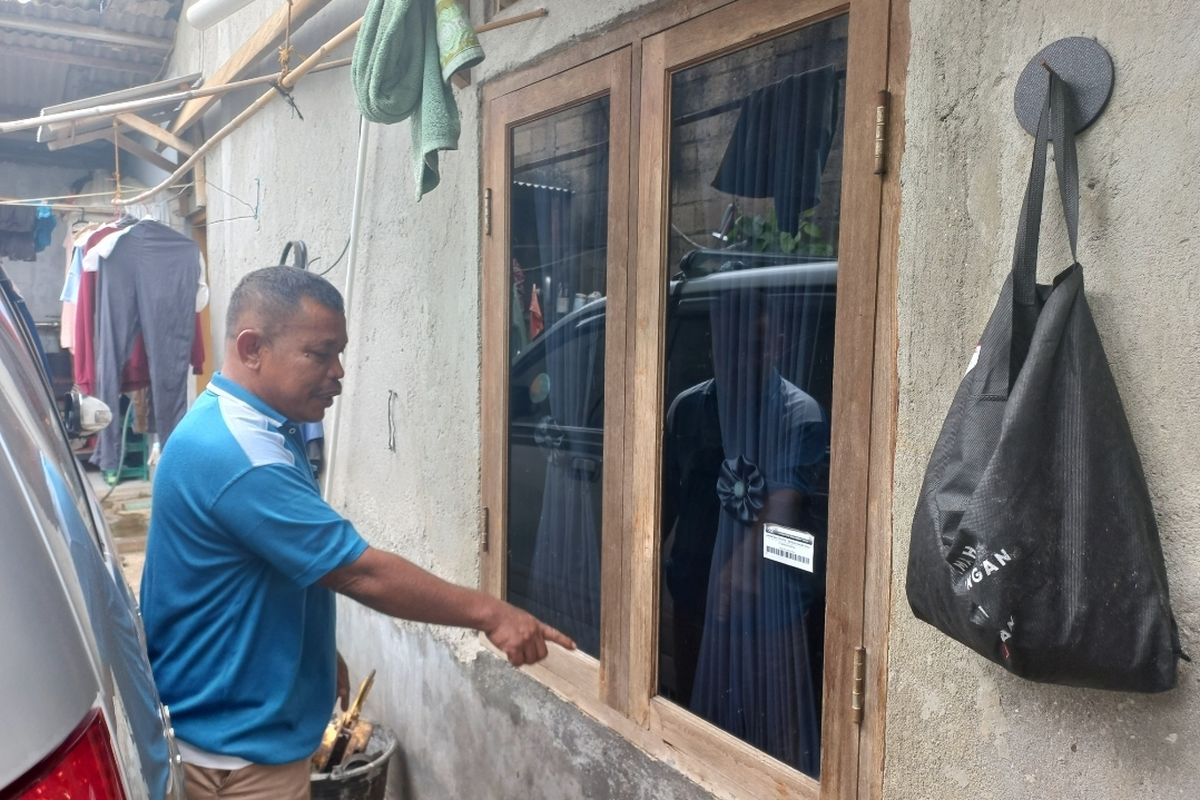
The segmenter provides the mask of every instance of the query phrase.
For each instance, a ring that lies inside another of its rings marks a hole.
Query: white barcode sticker
[[[814,549],[815,537],[810,533],[770,523],[764,525],[763,546],[763,558],[810,572],[814,572]]]

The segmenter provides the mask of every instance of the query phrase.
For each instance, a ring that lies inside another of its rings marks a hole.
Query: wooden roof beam
[[[117,143],[120,149],[142,159],[168,173],[173,173],[179,166],[165,157],[152,148],[134,140],[123,134],[118,134]]]
[[[121,123],[148,136],[167,147],[172,148],[184,155],[189,156],[195,152],[195,146],[165,129],[133,113],[118,113],[115,118]]]

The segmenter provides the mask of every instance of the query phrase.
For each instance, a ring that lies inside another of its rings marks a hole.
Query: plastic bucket
[[[376,727],[364,752],[356,755],[343,764],[326,773],[312,773],[311,780],[311,800],[383,800],[386,790],[389,761],[397,746],[396,737],[384,727]]]

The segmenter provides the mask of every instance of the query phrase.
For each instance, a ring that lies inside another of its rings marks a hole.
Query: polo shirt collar
[[[235,381],[226,377],[222,373],[218,372],[212,376],[208,389],[216,394],[228,395],[244,403],[270,419],[278,425],[282,425],[288,422],[287,417],[271,407],[255,394]]]

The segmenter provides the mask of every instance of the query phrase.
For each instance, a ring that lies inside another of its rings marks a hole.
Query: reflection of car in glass
[[[182,784],[173,761],[175,754],[168,718],[154,687],[135,601],[121,574],[118,558],[91,489],[69,447],[43,366],[34,355],[31,331],[17,313],[8,292],[0,291],[0,507],[3,511],[4,555],[0,560],[0,636],[6,644],[0,657],[0,704],[11,723],[0,736],[0,795],[5,798],[76,797],[98,800],[181,797]]]
[[[548,463],[558,463],[589,483],[590,501],[598,513],[602,505],[600,477],[603,451],[605,300],[601,298],[563,316],[516,356],[510,372],[508,595],[519,606],[532,598],[530,570],[541,516]],[[805,347],[810,351],[801,359],[788,352],[777,353],[780,363],[805,365],[804,376],[785,375],[812,397],[828,417],[832,396],[832,363],[837,262],[822,259],[799,263],[795,256],[699,250],[689,254],[670,283],[665,344],[666,402],[713,378],[712,309],[718,298],[739,292],[759,292],[778,305],[805,308],[805,336],[781,343],[783,348]],[[812,488],[810,505],[825,506],[828,492],[828,447],[818,468],[823,474]],[[554,414],[554,392],[570,392],[575,424],[567,424]],[[824,508],[812,508],[812,513],[824,518]]]

